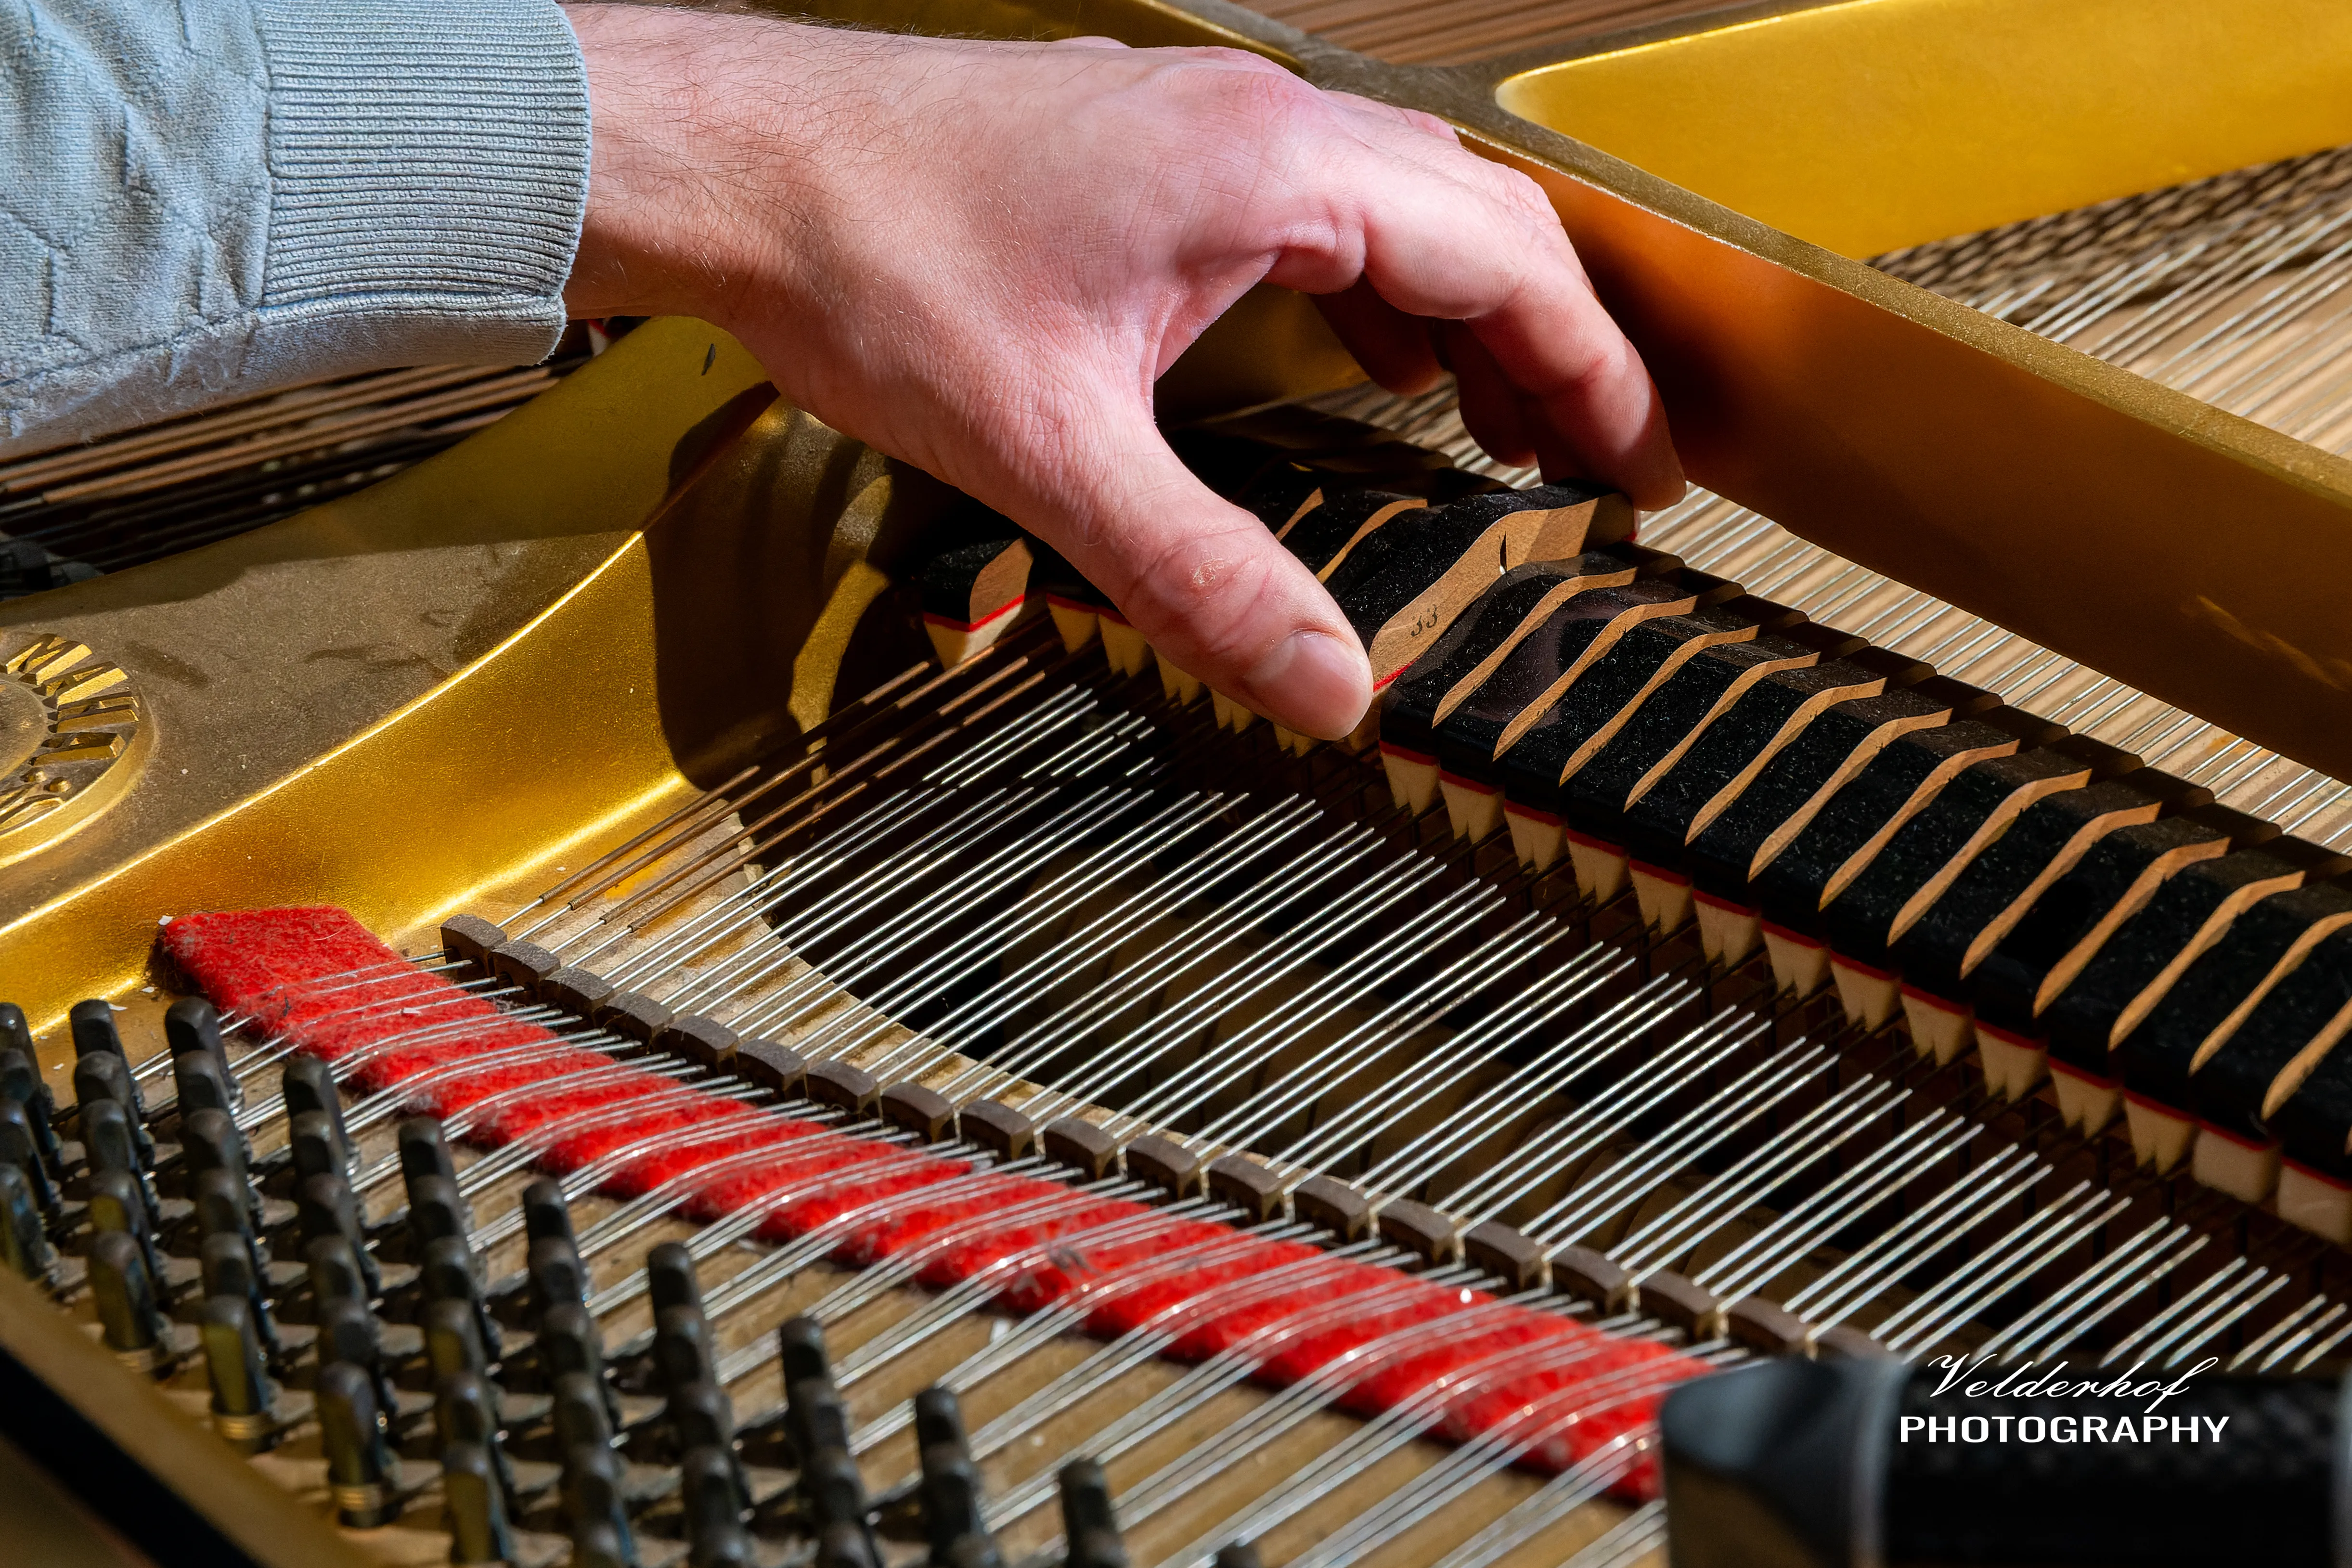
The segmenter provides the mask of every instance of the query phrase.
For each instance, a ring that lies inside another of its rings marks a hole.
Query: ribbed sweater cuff
[[[447,359],[527,363],[551,353],[565,323],[561,293],[576,252],[589,179],[590,117],[584,67],[570,27],[554,0],[262,0],[257,8],[269,73],[268,147],[272,207],[260,313],[264,322],[326,319],[409,363]]]

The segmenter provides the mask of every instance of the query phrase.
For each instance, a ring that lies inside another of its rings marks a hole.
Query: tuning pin
[[[124,1112],[135,1151],[135,1166],[143,1171],[152,1167],[153,1145],[145,1129],[143,1104],[124,1059],[117,1053],[99,1049],[79,1058],[73,1070],[72,1081],[85,1143],[89,1136],[88,1123],[96,1104],[110,1100]]]
[[[28,1045],[23,1048],[0,1049],[0,1099],[17,1100],[25,1109],[39,1154],[53,1173],[60,1168],[61,1153],[54,1126],[56,1109],[52,1094],[38,1070]]]
[[[372,1529],[389,1522],[399,1514],[396,1466],[387,1447],[373,1380],[363,1369],[341,1361],[323,1365],[317,1373],[316,1396],[322,1447],[328,1461],[329,1482],[340,1522],[351,1528]]]
[[[776,1331],[783,1384],[788,1391],[793,1384],[810,1378],[830,1380],[829,1362],[821,1325],[812,1317],[803,1314],[785,1321]]]
[[[814,1561],[814,1568],[878,1568],[878,1558],[867,1532],[858,1526],[837,1524],[825,1527],[820,1531]]]
[[[653,1362],[661,1387],[669,1391],[714,1376],[711,1332],[703,1313],[696,1307],[676,1306],[661,1309],[656,1315],[656,1334],[653,1346]]]
[[[236,1108],[231,1079],[215,1057],[199,1049],[175,1054],[171,1060],[178,1110],[184,1120],[194,1111],[209,1109],[232,1113]]]
[[[647,1255],[648,1290],[656,1311],[670,1307],[689,1306],[698,1312],[703,1309],[693,1256],[682,1243],[671,1242],[656,1246]]]
[[[917,1409],[920,1474],[919,1499],[932,1568],[999,1568],[1001,1558],[984,1522],[979,1471],[968,1454],[959,1412],[954,1415],[952,1436],[940,1436],[933,1421],[932,1440],[923,1440],[924,1417],[919,1395]]]
[[[180,1058],[202,1056],[212,1059],[230,1098],[223,1108],[233,1110],[242,1106],[244,1099],[241,1084],[231,1067],[215,1008],[205,998],[193,996],[175,1001],[164,1013],[164,1029],[167,1045],[173,1057],[176,1074]]]
[[[91,999],[74,1004],[69,1012],[70,1033],[79,1058],[100,1053],[110,1053],[119,1059],[124,1059],[125,1054],[114,1020],[112,1005],[103,1000]]]
[[[26,1104],[15,1099],[0,1098],[0,1162],[17,1169],[24,1177],[36,1206],[46,1216],[55,1216],[61,1201],[48,1163],[42,1156]]]
[[[530,1291],[530,1316],[534,1324],[555,1306],[584,1304],[587,1298],[588,1272],[573,1241],[567,1236],[544,1236],[532,1240],[528,1247],[526,1268]]]
[[[198,1324],[212,1393],[211,1412],[215,1431],[241,1452],[255,1453],[268,1446],[275,1436],[274,1390],[268,1376],[263,1348],[250,1305],[242,1295],[209,1295],[198,1309]]]
[[[554,1179],[542,1177],[533,1181],[523,1192],[522,1205],[528,1239],[533,1243],[551,1238],[560,1238],[576,1247],[577,1243],[562,1184]]]
[[[1129,1568],[1129,1560],[1116,1521],[1106,1475],[1100,1463],[1082,1458],[1063,1466],[1057,1474],[1066,1549],[1066,1568]]]
[[[444,1298],[425,1301],[418,1319],[425,1334],[428,1361],[436,1378],[459,1373],[486,1374],[488,1363],[473,1310],[465,1300]]]
[[[388,1413],[396,1410],[397,1401],[383,1362],[379,1321],[364,1302],[350,1295],[323,1298],[317,1304],[318,1356],[320,1362],[339,1361],[356,1366],[369,1375],[380,1411]]]
[[[446,1522],[452,1540],[449,1562],[463,1564],[504,1563],[513,1557],[513,1538],[507,1510],[508,1485],[502,1480],[495,1454],[479,1443],[461,1442],[443,1447],[441,1459]]]
[[[1255,1546],[1249,1542],[1235,1542],[1220,1549],[1214,1558],[1215,1568],[1263,1568],[1262,1557]]]
[[[735,1421],[731,1400],[714,1380],[686,1384],[671,1391],[665,1408],[675,1447],[681,1453],[709,1447],[725,1454],[734,1469],[736,1486],[747,1498],[750,1490],[748,1478],[742,1472],[733,1447]]]
[[[446,1236],[425,1246],[419,1261],[422,1293],[427,1301],[451,1300],[463,1303],[474,1315],[476,1334],[489,1363],[502,1360],[503,1343],[500,1329],[489,1313],[482,1295],[477,1257],[462,1238]]]
[[[590,1444],[566,1449],[563,1463],[562,1496],[574,1545],[573,1568],[592,1563],[617,1568],[636,1568],[638,1560],[625,1508],[622,1462],[608,1446]]]
[[[339,1237],[348,1245],[367,1300],[382,1296],[382,1279],[374,1259],[367,1251],[357,1206],[347,1181],[339,1174],[324,1173],[306,1177],[295,1185],[299,1231],[307,1245],[325,1237]]]
[[[23,1169],[13,1164],[0,1163],[0,1258],[11,1270],[28,1280],[46,1280],[53,1265],[55,1254],[47,1237],[30,1180]]]
[[[596,1320],[583,1306],[559,1305],[546,1311],[538,1323],[536,1346],[543,1374],[554,1383],[575,1373],[594,1390],[604,1408],[608,1429],[619,1426],[618,1402],[605,1375],[601,1332]]]
[[[428,1247],[436,1241],[453,1239],[462,1247],[470,1247],[470,1214],[454,1181],[436,1173],[412,1178],[408,1184],[409,1207],[406,1226],[414,1255],[421,1258]]]
[[[263,1207],[260,1194],[251,1180],[247,1144],[228,1113],[211,1108],[194,1111],[183,1119],[182,1139],[192,1198],[206,1175],[220,1174],[245,1216],[245,1226],[257,1236]]]
[[[800,1474],[801,1495],[810,1527],[818,1532],[835,1526],[852,1526],[863,1532],[867,1531],[867,1505],[862,1478],[854,1461],[842,1447],[821,1447],[803,1463]],[[865,1544],[867,1552],[878,1563],[879,1553],[869,1534]]]
[[[404,1119],[396,1128],[397,1148],[404,1182],[412,1182],[421,1176],[435,1175],[455,1182],[457,1172],[440,1121],[432,1116]]]
[[[510,1497],[514,1490],[513,1477],[499,1437],[502,1421],[496,1386],[476,1373],[458,1373],[436,1378],[435,1416],[436,1436],[443,1449],[460,1444],[478,1446],[487,1452],[501,1486]]]
[[[245,1237],[233,1232],[205,1235],[200,1244],[201,1287],[206,1299],[232,1296],[247,1302],[254,1331],[267,1359],[276,1363],[282,1354],[273,1318],[267,1309],[263,1282],[256,1269],[253,1256]]]
[[[959,1453],[968,1453],[967,1436],[957,1394],[947,1389],[934,1384],[919,1392],[911,1402],[917,1444],[920,1450],[945,1446]]]
[[[321,1112],[330,1119],[343,1170],[347,1175],[352,1164],[352,1142],[343,1120],[341,1103],[330,1066],[319,1058],[299,1054],[289,1058],[281,1074],[281,1092],[289,1118],[309,1111]]]
[[[150,1371],[169,1360],[165,1323],[158,1309],[156,1294],[142,1249],[134,1237],[121,1231],[101,1231],[91,1239],[88,1254],[89,1274],[106,1345],[128,1364]]]
[[[756,1560],[753,1540],[741,1522],[746,1503],[731,1453],[714,1447],[698,1447],[685,1453],[680,1461],[680,1481],[691,1568],[751,1568]]]
[[[845,1404],[828,1378],[805,1378],[788,1385],[785,1426],[795,1452],[805,1462],[811,1457],[827,1448],[848,1449],[850,1442],[850,1422]]]
[[[143,1188],[135,1175],[123,1170],[99,1171],[88,1179],[88,1212],[92,1229],[103,1233],[120,1233],[131,1238],[141,1252],[150,1279],[160,1292],[163,1279],[160,1257],[155,1248],[153,1227]]]
[[[566,1372],[552,1379],[551,1421],[560,1447],[566,1449],[580,1444],[609,1444],[613,1437],[612,1415],[606,1405],[605,1390],[594,1379],[581,1372]]]
[[[127,1114],[119,1103],[104,1099],[83,1103],[79,1113],[79,1129],[89,1166],[93,1173],[121,1173],[138,1188],[151,1214],[157,1206],[155,1192],[139,1160],[136,1141]]]
[[[638,1561],[631,1539],[624,1527],[600,1521],[572,1533],[569,1568],[638,1568]]]
[[[0,1003],[0,1050],[17,1050],[30,1058],[34,1050],[33,1040],[27,1019],[21,1007],[14,1003]]]
[[[348,1187],[349,1167],[333,1118],[324,1111],[313,1110],[296,1113],[288,1120],[289,1152],[297,1184],[321,1175],[345,1181]],[[352,1195],[353,1209],[362,1227],[366,1223],[366,1207],[355,1191]]]
[[[304,1262],[314,1299],[322,1303],[331,1300],[352,1300],[364,1306],[373,1299],[369,1294],[366,1276],[357,1254],[347,1238],[340,1235],[328,1235],[311,1238],[304,1247]]]

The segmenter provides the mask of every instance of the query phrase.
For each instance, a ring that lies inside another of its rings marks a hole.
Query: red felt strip
[[[339,909],[310,908],[184,915],[163,928],[162,950],[216,1006],[343,1068],[358,1089],[407,1089],[409,1103],[451,1120],[472,1143],[534,1142],[539,1167],[562,1173],[598,1165],[605,1192],[630,1198],[662,1189],[699,1219],[760,1211],[759,1235],[778,1242],[828,1229],[837,1257],[853,1266],[905,1255],[934,1288],[986,1277],[1004,1308],[1028,1312],[1070,1298],[1087,1304],[1089,1328],[1111,1335],[1147,1326],[1174,1337],[1170,1352],[1187,1359],[1241,1352],[1271,1384],[1318,1377],[1360,1413],[1410,1407],[1457,1441],[1494,1434],[1518,1447],[1526,1467],[1554,1474],[1630,1437],[1638,1455],[1615,1490],[1638,1500],[1655,1496],[1658,1481],[1645,1438],[1664,1389],[1705,1369],[1661,1346],[1604,1334],[1567,1319],[1238,1233],[1121,1201],[1088,1199],[1058,1184],[980,1172],[956,1159],[862,1139],[614,1064],[409,963]]]

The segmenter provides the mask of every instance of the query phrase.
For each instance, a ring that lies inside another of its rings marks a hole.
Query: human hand
[[[1152,383],[1208,324],[1260,279],[1310,293],[1373,379],[1393,391],[1424,390],[1452,366],[1469,431],[1499,460],[1612,482],[1646,508],[1668,504],[1683,485],[1658,399],[1634,351],[1601,308],[1549,205],[1532,181],[1465,151],[1438,120],[1310,87],[1268,61],[1227,49],[1131,50],[1100,38],[1042,45],[927,40],[678,10],[582,5],[569,10],[588,66],[594,139],[586,225],[565,301],[573,315],[686,313],[725,326],[761,359],[784,395],[845,432],[940,477],[1032,530],[1068,557],[1157,647],[1213,687],[1303,733],[1333,739],[1353,729],[1371,697],[1366,656],[1328,594],[1254,517],[1212,494],[1172,456],[1152,423]]]

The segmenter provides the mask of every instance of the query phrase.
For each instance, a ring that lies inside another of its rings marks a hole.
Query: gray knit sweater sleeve
[[[589,108],[580,51],[555,0],[0,0],[0,455],[51,445],[301,380],[404,364],[532,363],[551,352],[564,322],[561,293],[578,240],[589,171]]]

